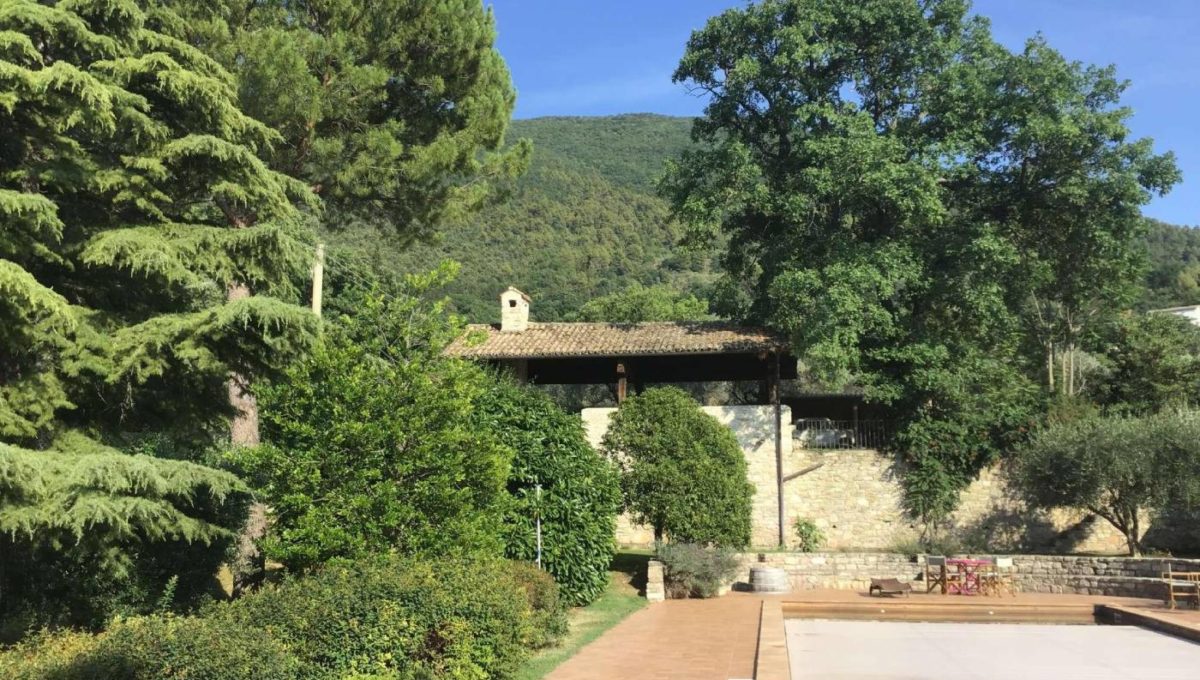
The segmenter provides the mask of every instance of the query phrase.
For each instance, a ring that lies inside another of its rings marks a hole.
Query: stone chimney
[[[510,286],[500,294],[501,310],[501,332],[521,332],[527,329],[529,320],[530,300],[529,296],[514,287]]]

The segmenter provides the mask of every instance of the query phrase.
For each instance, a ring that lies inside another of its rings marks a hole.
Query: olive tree
[[[1124,535],[1130,555],[1141,554],[1144,517],[1170,507],[1189,507],[1200,497],[1200,413],[1180,411],[1141,417],[1089,418],[1048,427],[1037,434],[1016,453],[1012,477],[1015,486],[1031,508],[1068,508],[1086,510],[1106,520]]]

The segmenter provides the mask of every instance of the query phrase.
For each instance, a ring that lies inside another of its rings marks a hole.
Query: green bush
[[[538,390],[520,386],[503,376],[497,376],[494,387],[477,403],[476,416],[480,424],[515,452],[507,487],[514,503],[505,519],[505,547],[508,558],[533,562],[537,556],[535,521],[539,515],[542,521],[543,567],[553,576],[567,602],[576,606],[590,603],[608,587],[608,569],[614,554],[615,521],[622,502],[616,468],[588,443],[579,416],[566,413]],[[535,489],[540,482],[540,495]]]
[[[530,565],[500,561],[475,562],[460,560],[420,562],[380,557],[352,564],[336,562],[309,576],[291,579],[228,603],[212,603],[197,617],[156,616],[117,620],[108,630],[97,635],[75,633],[43,634],[0,654],[0,679],[66,680],[108,678],[119,680],[336,680],[371,677],[410,679],[510,678],[531,648],[553,644],[565,631],[565,612],[552,577]]]
[[[341,678],[350,675],[370,675],[441,678],[501,678],[511,676],[540,634],[531,629],[534,620],[526,594],[506,562],[456,560],[416,561],[380,557],[351,564],[333,563],[309,576],[288,581],[225,605],[215,606],[208,615],[235,624],[261,627],[289,648],[315,677]]]
[[[696,401],[676,387],[652,388],[626,401],[613,417],[604,441],[605,451],[622,466],[622,487],[627,505],[636,521],[653,526],[657,540],[668,536],[673,542],[709,544],[737,548],[745,547],[750,541],[752,485],[748,481],[745,457],[732,431],[702,410]]]
[[[334,558],[356,559],[393,550],[403,555],[436,557],[451,554],[501,555],[503,520],[508,499],[505,489],[512,452],[473,422],[474,400],[490,388],[490,375],[477,365],[443,356],[442,349],[460,330],[456,319],[446,312],[446,301],[431,301],[432,289],[451,278],[453,268],[444,268],[426,276],[411,276],[395,294],[367,292],[354,297],[356,314],[330,320],[320,343],[305,360],[290,367],[286,379],[259,390],[264,446],[233,451],[228,462],[249,481],[274,511],[272,529],[263,544],[267,555],[295,570],[314,568]]]
[[[105,632],[97,635],[72,632],[40,635],[0,656],[0,678],[22,678],[30,680],[88,680],[96,678],[115,680],[172,680],[178,678],[193,680],[293,680],[306,677],[297,659],[263,629],[210,618],[168,616],[120,619]]]
[[[664,564],[664,584],[667,595],[672,598],[698,597],[703,598],[716,596],[722,586],[728,583],[738,572],[741,564],[735,553],[726,548],[717,548],[685,543],[668,543],[657,546],[657,559]]]
[[[797,539],[797,549],[802,552],[813,552],[818,550],[824,545],[825,537],[823,533],[817,525],[812,521],[806,518],[798,518],[794,524],[794,529]]]
[[[74,677],[106,677],[96,672],[91,672],[88,676],[84,676],[85,666],[79,661],[92,655],[102,637],[86,632],[67,630],[56,632],[43,631],[28,636],[19,643],[3,649],[0,653],[0,680],[37,680],[53,678],[69,680]]]
[[[551,575],[533,563],[512,560],[510,573],[523,588],[530,605],[532,618],[530,648],[539,649],[555,645],[567,633],[568,627],[565,602],[560,596],[560,589]]]

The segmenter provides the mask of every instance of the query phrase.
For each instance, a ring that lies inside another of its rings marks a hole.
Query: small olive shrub
[[[729,549],[682,543],[659,544],[656,557],[664,564],[664,584],[667,596],[673,598],[699,597],[704,598],[716,596],[722,586],[728,583],[738,572],[740,563],[735,553]]]

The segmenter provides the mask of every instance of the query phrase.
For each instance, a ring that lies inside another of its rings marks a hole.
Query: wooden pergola
[[[450,355],[505,366],[521,380],[537,384],[614,385],[618,405],[627,397],[631,385],[636,392],[648,384],[730,381],[762,381],[767,403],[774,407],[775,442],[780,544],[785,543],[782,409],[780,399],[780,380],[797,378],[797,365],[786,340],[766,329],[707,322],[658,322],[628,324],[608,323],[528,323],[515,330],[505,330],[499,325],[473,325],[445,351]]]

